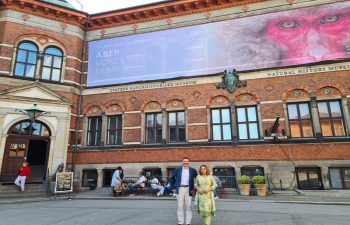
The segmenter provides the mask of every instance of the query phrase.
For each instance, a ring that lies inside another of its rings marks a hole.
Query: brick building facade
[[[117,166],[123,166],[126,176],[136,176],[139,170],[168,176],[184,156],[189,156],[195,169],[206,163],[216,175],[225,176],[268,174],[275,188],[321,189],[330,187],[343,189],[350,188],[350,153],[348,149],[350,129],[349,104],[349,61],[345,60],[279,67],[269,67],[257,70],[238,71],[239,79],[247,83],[236,88],[232,93],[223,87],[222,78],[224,72],[184,78],[176,78],[87,87],[89,42],[144,33],[257,15],[305,8],[327,4],[327,0],[318,0],[308,4],[301,1],[249,1],[210,1],[198,0],[170,1],[91,15],[53,3],[29,0],[17,1],[1,1],[0,42],[0,91],[2,99],[0,105],[0,161],[2,182],[13,178],[13,170],[24,157],[33,158],[38,154],[45,154],[45,159],[37,162],[39,171],[47,167],[51,176],[59,164],[64,163],[67,169],[73,170],[81,186],[87,186],[92,179],[99,187],[109,185],[111,174]],[[35,101],[42,110],[52,113],[38,117],[37,123],[46,128],[49,134],[36,134],[32,129],[28,134],[14,129],[28,119],[16,110],[29,108]],[[30,145],[46,149],[36,154]],[[23,61],[19,56],[21,50],[28,55]],[[27,70],[20,70],[22,63]],[[26,144],[22,151],[19,144]]]

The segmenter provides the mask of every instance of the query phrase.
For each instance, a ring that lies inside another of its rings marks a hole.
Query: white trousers
[[[192,199],[189,192],[189,187],[179,187],[179,192],[177,196],[178,209],[177,213],[178,217],[178,224],[184,224],[184,205],[185,203],[186,220],[186,224],[191,224],[192,216],[192,211],[191,207]]]
[[[20,186],[22,191],[26,190],[25,189],[25,186],[26,176],[18,176],[15,181],[14,183],[18,186]]]

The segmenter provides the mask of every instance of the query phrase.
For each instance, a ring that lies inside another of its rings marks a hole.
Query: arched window
[[[42,136],[50,136],[50,132],[49,128],[45,125],[39,122],[34,122],[31,124],[30,120],[26,120],[17,123],[12,126],[9,132],[10,135],[23,135]]]
[[[46,49],[45,49],[43,57],[42,66],[42,79],[50,80],[55,81],[60,81],[61,76],[62,64],[62,60],[63,56],[62,52],[58,49],[56,48],[50,47]]]
[[[36,64],[37,60],[38,50],[37,46],[29,42],[24,42],[19,45],[16,58],[15,64],[14,75],[18,76],[31,77],[33,78],[35,76]]]

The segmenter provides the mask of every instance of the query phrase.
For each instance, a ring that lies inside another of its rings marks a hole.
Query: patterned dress
[[[215,202],[214,197],[214,193],[212,192],[216,189],[217,185],[213,176],[211,175],[207,175],[207,177],[203,177],[199,174],[196,178],[195,185],[194,183],[195,188],[198,188],[202,190],[212,190],[206,194],[203,193],[202,195],[197,192],[199,191],[196,192],[194,205],[195,212],[196,211],[203,217],[208,217],[215,216],[216,212]]]

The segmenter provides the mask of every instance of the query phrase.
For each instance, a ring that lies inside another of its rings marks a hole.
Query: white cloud
[[[67,1],[72,4],[77,10],[81,10],[87,12],[91,14],[108,11],[135,6],[142,5],[155,2],[162,2],[162,0],[69,0]]]

